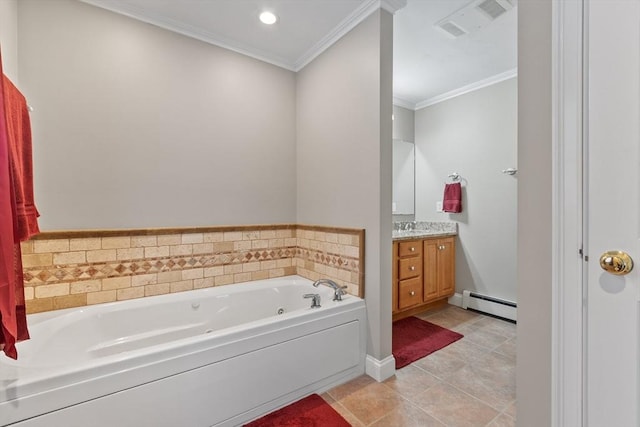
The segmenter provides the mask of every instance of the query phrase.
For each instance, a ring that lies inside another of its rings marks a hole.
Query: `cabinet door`
[[[438,294],[440,297],[453,295],[455,288],[455,242],[454,238],[446,238],[437,240],[437,258]]]
[[[438,239],[428,239],[424,240],[423,255],[424,253],[423,275],[423,292],[424,302],[428,302],[437,298],[438,296],[438,266],[437,262],[438,256]]]

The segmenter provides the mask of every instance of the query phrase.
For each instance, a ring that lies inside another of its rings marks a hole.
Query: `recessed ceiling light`
[[[277,16],[273,13],[268,11],[263,11],[259,16],[260,21],[265,24],[270,25],[274,24],[277,20]]]

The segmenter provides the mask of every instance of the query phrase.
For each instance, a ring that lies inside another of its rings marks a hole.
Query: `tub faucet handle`
[[[312,300],[311,307],[309,308],[319,308],[321,307],[320,300],[321,302],[321,298],[319,294],[305,294],[304,293],[303,298],[311,298]]]

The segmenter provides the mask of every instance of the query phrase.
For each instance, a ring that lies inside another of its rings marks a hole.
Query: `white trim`
[[[392,14],[403,8],[407,6],[407,0],[380,0],[380,8],[387,11]]]
[[[277,55],[267,55],[244,43],[229,38],[217,33],[204,30],[143,9],[133,5],[121,2],[115,3],[107,3],[97,0],[79,0],[85,3],[147,23],[180,34],[242,54],[253,58],[291,71],[298,72],[379,8],[394,14],[398,10],[406,6],[407,0],[368,0],[364,2],[317,43],[295,60],[293,62]]]
[[[415,109],[415,104],[405,100],[397,97],[393,97],[393,105],[405,108],[414,111]]]
[[[368,0],[362,4],[319,41],[297,59],[294,64],[292,70],[298,72],[321,54],[370,15],[381,8],[393,14],[398,10],[406,6],[406,0]]]
[[[470,92],[513,78],[517,76],[517,68],[515,68],[504,72],[459,88],[442,94],[425,100],[420,102],[415,105],[415,110],[417,110],[442,102]]]
[[[448,304],[463,308],[462,307],[462,305],[463,299],[462,294],[458,293],[455,293],[455,294],[448,298]]]
[[[267,56],[260,53],[250,46],[228,38],[216,33],[206,31],[186,24],[161,15],[152,14],[148,10],[144,10],[133,5],[121,2],[115,3],[106,3],[96,0],[79,0],[85,3],[159,27],[191,38],[229,50],[294,72],[294,64],[281,57],[274,55]]]
[[[583,1],[568,2],[563,1],[553,2],[552,55],[553,66],[552,109],[553,130],[552,153],[552,275],[552,388],[551,392],[552,412],[552,427],[583,425],[583,320],[582,316],[583,286],[583,263],[578,251],[583,241],[582,172],[583,102],[583,18],[582,13]]]
[[[376,381],[381,382],[395,375],[395,359],[393,355],[388,356],[382,360],[379,360],[368,354],[365,361],[365,373],[369,376],[375,379]]]

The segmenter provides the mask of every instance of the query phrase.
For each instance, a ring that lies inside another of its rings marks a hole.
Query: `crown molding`
[[[393,105],[405,108],[411,110],[415,110],[416,108],[416,104],[398,97],[393,97]]]
[[[407,6],[407,0],[380,0],[380,8],[381,8],[393,14],[399,10]]]
[[[205,31],[174,20],[163,15],[150,13],[149,11],[124,3],[105,4],[96,0],[80,0],[81,2],[122,15],[192,38],[268,63],[292,71],[296,71],[293,63],[275,55],[262,55],[249,46],[216,33]]]
[[[295,64],[294,71],[299,71],[311,62],[341,38],[378,9],[383,9],[393,14],[398,10],[406,6],[408,0],[368,0],[364,2],[317,43],[306,52],[298,58]]]
[[[415,110],[417,110],[442,102],[470,92],[507,80],[517,76],[517,68],[515,68],[493,76],[459,88],[442,94],[425,100],[415,104]]]
[[[206,31],[180,22],[159,14],[155,14],[129,4],[120,2],[116,3],[106,3],[96,0],[80,0],[81,2],[144,22],[149,24],[235,52],[291,71],[298,72],[347,33],[378,9],[383,9],[393,14],[398,10],[406,6],[408,0],[368,0],[364,2],[317,43],[296,60],[292,62],[275,55],[263,55],[250,46],[215,33]]]

